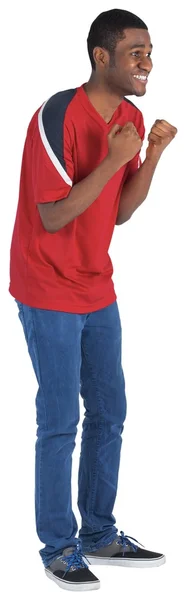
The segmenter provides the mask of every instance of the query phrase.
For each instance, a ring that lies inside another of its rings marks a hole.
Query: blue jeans
[[[39,387],[36,396],[37,437],[35,451],[35,500],[36,530],[39,538],[46,546],[39,551],[44,566],[48,566],[61,550],[68,546],[76,546],[80,538],[83,552],[92,551],[111,542],[116,536],[118,530],[115,526],[116,521],[112,513],[116,497],[123,427],[126,414],[126,403],[124,373],[121,364],[121,325],[117,301],[104,308],[88,314],[81,314],[34,308],[16,301],[28,349]],[[81,517],[81,528],[77,537],[78,525],[72,509],[71,494],[71,477],[72,459],[79,418],[79,393],[83,399],[85,411],[82,432],[81,449],[78,478],[78,506]]]

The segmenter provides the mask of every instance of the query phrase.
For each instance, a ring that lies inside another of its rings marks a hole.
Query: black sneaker
[[[84,560],[84,557],[79,546],[75,547],[69,547],[64,549],[61,554],[57,557],[52,562],[49,566],[45,567],[45,571],[46,575],[62,588],[66,590],[75,591],[86,591],[98,589],[100,586],[100,582],[98,578],[89,570],[88,566]]]
[[[139,545],[142,546],[138,541],[133,538],[124,535],[123,531],[121,531],[120,536],[116,536],[116,539],[112,543],[93,552],[85,552],[85,558],[87,558],[90,564],[99,565],[110,565],[129,567],[156,567],[161,565],[165,563],[166,559],[164,555],[160,553],[157,553],[147,550],[143,547],[139,547]],[[132,540],[137,541],[138,546],[130,541]]]

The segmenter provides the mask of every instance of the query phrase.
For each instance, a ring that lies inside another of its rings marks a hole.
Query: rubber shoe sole
[[[51,572],[46,569],[48,568],[45,568],[45,572],[48,578],[55,582],[60,588],[70,591],[88,591],[95,590],[100,588],[100,582],[99,580],[95,581],[85,582],[86,583],[80,582],[68,582],[58,577]]]
[[[89,556],[86,552],[85,555],[91,565],[100,565],[117,566],[137,568],[148,568],[157,567],[162,565],[166,562],[166,558],[163,554],[160,558],[152,559],[138,559],[134,560],[127,558],[114,558],[104,557],[106,558],[100,557],[92,557],[92,555]]]

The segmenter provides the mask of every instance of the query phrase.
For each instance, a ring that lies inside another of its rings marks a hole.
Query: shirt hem
[[[62,312],[78,313],[81,314],[85,313],[94,312],[103,308],[104,308],[113,303],[117,300],[117,296],[114,290],[107,298],[106,298],[98,302],[91,304],[85,305],[85,306],[73,304],[70,305],[64,302],[56,302],[52,299],[44,300],[40,300],[36,301],[25,297],[24,295],[16,293],[11,286],[9,290],[10,295],[23,304],[25,304],[30,307],[48,310],[56,310]]]

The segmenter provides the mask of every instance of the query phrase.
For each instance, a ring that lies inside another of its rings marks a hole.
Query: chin
[[[139,96],[144,96],[146,93],[146,89],[145,87],[143,91],[143,88],[140,93],[140,90],[136,90],[133,92],[135,95],[141,97]]]
[[[145,89],[140,92],[139,90],[133,89],[131,91],[124,95],[134,95],[138,97],[144,96],[146,93],[146,89]]]
[[[145,95],[146,93],[146,89],[144,92],[140,93],[135,93],[136,96],[140,97]]]

